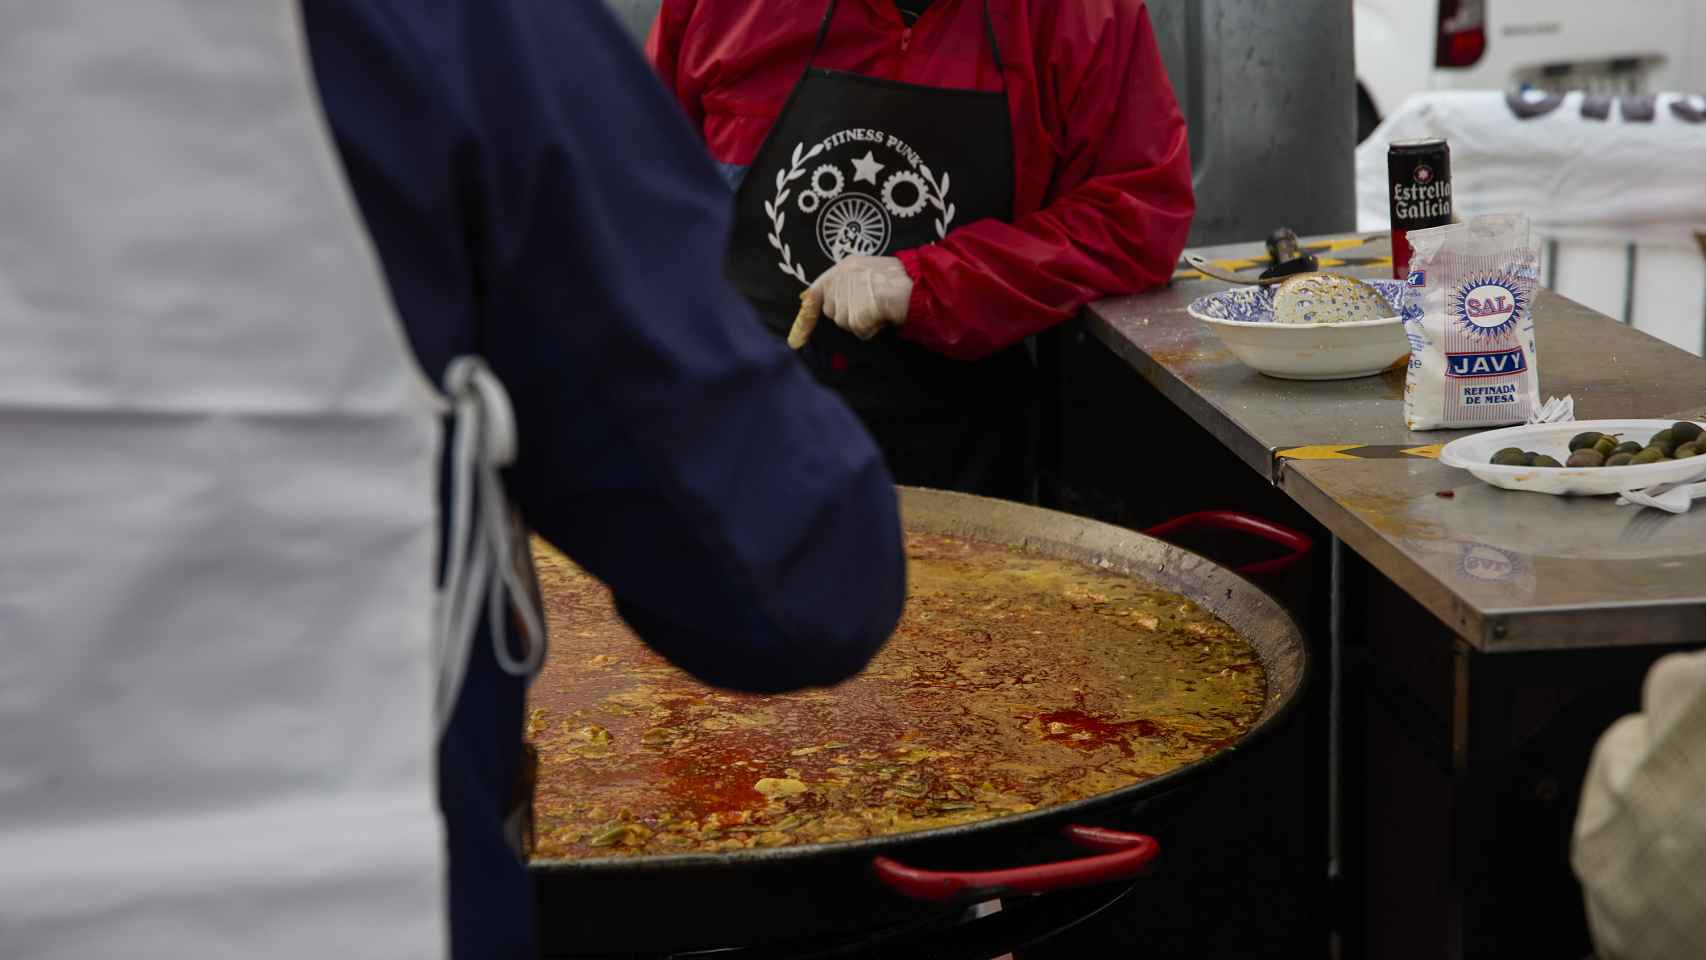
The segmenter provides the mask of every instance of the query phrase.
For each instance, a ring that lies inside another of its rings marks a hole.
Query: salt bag
[[[1411,430],[1490,427],[1526,423],[1539,405],[1538,369],[1532,308],[1539,256],[1531,238],[1528,220],[1519,214],[1480,216],[1467,222],[1413,231],[1407,236],[1413,250],[1402,315],[1411,350],[1405,394],[1406,423]]]

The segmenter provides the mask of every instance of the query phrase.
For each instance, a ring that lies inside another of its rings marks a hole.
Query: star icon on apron
[[[876,185],[878,174],[886,165],[875,160],[873,151],[868,150],[865,156],[852,161],[856,171],[855,182],[864,180]]]

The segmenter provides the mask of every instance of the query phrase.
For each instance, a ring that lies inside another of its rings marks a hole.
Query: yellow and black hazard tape
[[[1375,256],[1348,256],[1344,257],[1318,256],[1323,253],[1336,253],[1357,249],[1376,242],[1384,237],[1354,237],[1325,241],[1320,241],[1301,245],[1305,252],[1317,254],[1318,265],[1323,268],[1374,266],[1391,266],[1391,254]],[[1231,272],[1265,269],[1271,265],[1271,260],[1264,256],[1236,259],[1221,259],[1209,261],[1214,267]],[[1173,275],[1174,280],[1205,279],[1204,275],[1189,266],[1184,260],[1180,260]]]
[[[1279,450],[1275,455],[1278,460],[1309,461],[1361,460],[1417,459],[1436,459],[1443,444],[1421,445],[1370,445],[1353,443],[1349,444],[1317,444],[1292,447]]]

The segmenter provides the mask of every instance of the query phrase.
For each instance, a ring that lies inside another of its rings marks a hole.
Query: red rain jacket
[[[1005,66],[1016,170],[1013,223],[988,219],[960,226],[940,242],[897,254],[916,283],[902,335],[944,355],[975,360],[1069,318],[1094,299],[1139,291],[1168,281],[1184,244],[1194,207],[1185,125],[1160,58],[1147,12],[1141,0],[989,0]],[[645,50],[720,164],[750,165],[806,64],[828,0],[664,0]],[[922,85],[995,91],[1002,85],[982,24],[984,0],[934,0],[912,29],[906,28],[892,0],[841,0],[818,66]]]

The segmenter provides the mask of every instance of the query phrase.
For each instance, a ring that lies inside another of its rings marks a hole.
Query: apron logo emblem
[[[890,221],[882,206],[865,194],[851,193],[836,198],[823,211],[818,220],[817,234],[820,247],[832,262],[838,262],[848,256],[876,256],[886,248],[890,234]]]
[[[772,225],[767,239],[780,255],[777,267],[806,286],[814,279],[795,258],[791,245],[782,237],[792,199],[799,214],[812,218],[820,252],[833,264],[851,256],[880,256],[887,253],[898,221],[908,221],[934,207],[932,223],[937,238],[944,237],[952,225],[957,209],[948,199],[951,182],[946,171],[938,179],[915,151],[897,138],[879,131],[859,129],[836,132],[807,150],[804,142],[794,146],[789,167],[776,173],[774,197],[763,205]],[[844,159],[827,155],[841,147],[853,147]]]

